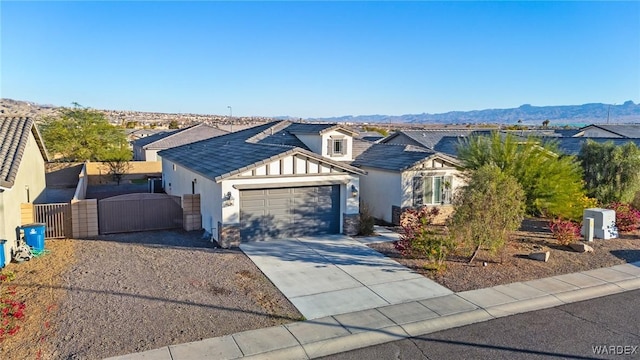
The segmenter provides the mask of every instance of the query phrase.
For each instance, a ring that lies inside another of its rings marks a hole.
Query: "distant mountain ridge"
[[[468,111],[455,111],[438,114],[409,114],[397,116],[385,115],[369,115],[347,116],[307,119],[331,122],[378,123],[406,123],[411,124],[430,123],[453,124],[475,124],[488,123],[540,125],[544,120],[549,120],[551,125],[579,125],[597,123],[640,123],[640,105],[630,100],[622,104],[616,105],[597,103],[578,105],[546,106],[533,106],[528,103],[517,108],[503,109],[492,109]]]
[[[546,106],[534,106],[526,104],[517,108],[505,109],[491,109],[467,111],[455,111],[437,114],[424,113],[420,114],[390,115],[365,115],[318,118],[306,118],[305,121],[335,122],[348,123],[385,123],[418,125],[423,124],[508,124],[541,125],[543,121],[549,120],[549,126],[562,126],[566,125],[581,126],[589,124],[602,124],[608,122],[612,124],[640,123],[640,105],[630,100],[619,105],[598,103],[578,105]],[[128,121],[138,121],[143,123],[166,122],[176,119],[182,123],[227,123],[230,119],[225,115],[190,114],[182,113],[178,114],[112,110],[101,110],[112,122],[121,123]],[[59,107],[52,105],[41,105],[33,102],[1,98],[0,103],[0,116],[22,116],[33,117],[37,119],[55,114]],[[286,116],[268,117],[253,116],[249,117],[234,117],[233,123],[256,123],[270,121],[277,119],[295,120],[303,120],[298,117],[292,117]]]

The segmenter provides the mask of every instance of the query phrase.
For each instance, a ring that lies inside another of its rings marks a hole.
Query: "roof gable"
[[[625,138],[640,138],[640,124],[594,124],[583,127],[580,130],[582,133],[590,128],[597,128]]]
[[[204,124],[198,124],[189,127],[173,131],[169,131],[162,133],[156,134],[134,141],[134,145],[143,147],[145,149],[165,149],[183,145],[226,134],[229,132]]]
[[[216,181],[220,181],[231,176],[245,172],[259,165],[274,161],[292,154],[301,154],[352,173],[364,173],[361,169],[354,168],[347,164],[325,158],[302,147],[304,145],[286,130],[292,123],[285,121],[275,121],[236,132],[160,151],[158,154],[163,158]],[[288,139],[280,143],[280,137]]]
[[[382,144],[378,143],[370,143],[363,146],[369,146],[358,155],[352,163],[353,166],[362,167],[368,167],[394,171],[403,171],[423,163],[425,161],[435,158],[440,158],[450,163],[454,164],[458,163],[457,159],[425,148],[408,145]]]
[[[48,155],[42,138],[33,120],[29,118],[3,118],[0,123],[0,138],[2,145],[0,148],[0,187],[11,188],[14,184],[23,155],[31,134],[34,136],[37,145],[44,160],[48,162]]]

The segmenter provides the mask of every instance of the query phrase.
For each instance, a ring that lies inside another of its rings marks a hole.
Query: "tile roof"
[[[600,143],[611,142],[615,144],[613,145],[619,146],[623,145],[629,142],[633,142],[640,147],[640,138],[636,139],[616,138],[604,138],[582,137],[569,137],[567,138],[561,138],[555,139],[559,149],[563,154],[568,155],[578,155],[580,151],[582,146],[587,140],[591,140]]]
[[[339,129],[350,133],[354,135],[358,133],[349,128],[345,126],[339,124],[331,123],[320,124],[308,123],[292,123],[289,127],[288,131],[293,134],[322,134],[330,131]]]
[[[218,181],[230,176],[241,173],[261,164],[270,162],[282,157],[297,153],[329,163],[334,166],[355,173],[363,173],[362,171],[343,162],[335,161],[309,151],[299,140],[295,141],[288,131],[289,127],[295,124],[288,121],[275,121],[232,133],[160,151],[159,155],[164,159],[169,160],[211,179]],[[300,130],[301,126],[296,126],[294,130]],[[298,124],[302,125],[314,125],[312,124]]]
[[[582,131],[589,127],[594,127],[602,129],[613,133],[621,136],[625,138],[640,138],[640,124],[595,124],[584,127],[579,130]]]
[[[452,162],[457,163],[457,160],[446,155],[425,148],[409,145],[384,144],[374,143],[370,143],[367,149],[362,152],[351,164],[357,167],[368,167],[394,171],[403,171],[412,167],[432,157],[437,156],[445,158]]]
[[[134,146],[139,146],[145,149],[165,149],[183,145],[218,136],[229,133],[228,132],[205,124],[199,124],[181,129],[159,133],[136,140],[133,143]]]
[[[17,174],[29,137],[30,132],[35,136],[36,142],[43,157],[47,162],[48,156],[41,136],[33,120],[29,118],[4,118],[0,120],[0,138],[1,142],[0,153],[0,187],[7,188],[11,188],[14,184]]]
[[[397,136],[403,134],[416,142],[421,146],[432,149],[438,144],[443,137],[460,137],[469,136],[473,134],[490,134],[492,130],[462,129],[436,129],[430,130],[424,129],[426,130],[403,130],[395,133],[380,141],[382,143],[387,143]]]

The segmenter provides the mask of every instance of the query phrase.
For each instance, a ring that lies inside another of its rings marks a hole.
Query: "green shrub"
[[[425,259],[437,270],[443,270],[445,261],[450,249],[447,237],[440,234],[432,227],[433,220],[437,216],[439,212],[437,208],[432,208],[422,207],[415,209],[409,209],[403,212],[401,216],[401,224],[403,231],[399,240],[394,243],[395,248],[405,257]]]
[[[523,219],[525,211],[524,199],[525,199],[524,191],[514,177],[505,173],[495,165],[485,165],[472,172],[468,185],[458,192],[453,201],[454,209],[449,228],[452,240],[464,251],[470,256],[469,263],[473,261],[480,250],[485,249],[495,253],[503,248],[511,233],[518,229]]]

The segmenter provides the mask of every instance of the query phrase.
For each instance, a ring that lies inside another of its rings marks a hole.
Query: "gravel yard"
[[[302,316],[241,251],[215,249],[211,243],[200,238],[201,232],[160,231],[155,232],[107,235],[95,240],[66,240],[73,246],[75,254],[59,280],[62,291],[56,300],[57,310],[52,320],[53,329],[38,357],[60,359],[95,359],[152,349],[168,345],[188,342],[300,320]],[[15,284],[20,290],[20,279],[29,283],[23,290],[33,289],[39,277],[28,271],[16,278]],[[33,266],[55,258],[48,256],[23,264],[15,264],[16,269],[26,266]],[[48,308],[51,300],[39,303],[31,298],[27,308]],[[25,341],[37,341],[27,333],[21,333]],[[7,354],[13,353],[10,344],[3,345]]]

